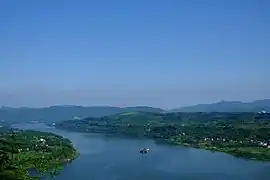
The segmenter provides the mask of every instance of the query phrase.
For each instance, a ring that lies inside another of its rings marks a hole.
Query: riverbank
[[[2,133],[1,138],[0,144],[1,146],[0,155],[1,168],[0,179],[11,178],[28,180],[33,179],[32,174],[28,170],[35,170],[39,177],[46,175],[53,176],[57,175],[57,174],[63,165],[70,162],[76,158],[77,158],[79,154],[73,146],[71,141],[56,134],[36,131],[17,131]]]
[[[81,120],[70,120],[57,123],[55,127],[61,129],[71,131],[91,133],[97,133],[129,137],[138,138],[146,138],[158,140],[165,140],[172,144],[183,145],[191,147],[224,152],[234,156],[265,161],[270,161],[270,142],[269,138],[270,134],[270,115],[267,119],[255,120],[256,114],[250,113],[165,113],[155,113],[135,112],[133,113],[124,113],[112,116],[96,118],[89,117]]]
[[[262,147],[249,147],[237,145],[237,147],[221,147],[212,143],[206,143],[202,141],[201,141],[197,143],[190,143],[184,142],[173,137],[173,138],[168,139],[166,138],[156,137],[156,134],[154,135],[147,134],[138,136],[133,133],[128,135],[127,131],[123,131],[126,133],[112,133],[111,130],[108,131],[109,133],[101,131],[86,131],[81,129],[79,130],[73,130],[74,132],[95,133],[102,134],[106,136],[119,137],[121,138],[126,137],[134,139],[150,139],[154,140],[158,143],[176,145],[189,147],[208,150],[214,152],[221,152],[229,154],[236,157],[252,160],[263,161],[269,161],[270,163],[270,148]],[[192,137],[188,136],[189,141],[191,141],[195,142],[199,139],[192,139]],[[226,145],[231,146],[236,145],[232,143]],[[57,127],[61,130],[62,128]]]
[[[178,145],[195,148],[199,149],[203,149],[208,150],[214,152],[223,152],[231,155],[237,157],[251,160],[266,161],[270,161],[270,150],[269,148],[257,147],[225,147],[212,145],[208,143],[202,142],[197,143],[195,144],[184,142],[180,140],[177,140],[177,138],[172,138],[168,140],[167,141],[167,142],[173,145]]]

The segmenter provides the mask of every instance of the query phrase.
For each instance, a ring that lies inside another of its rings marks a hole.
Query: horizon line
[[[65,104],[67,105],[61,104],[63,105],[58,104],[54,105],[37,107],[21,106],[18,107],[14,106],[8,106],[2,105],[0,109],[8,108],[19,109],[24,109],[22,108],[28,109],[26,108],[33,109],[51,108],[54,107],[83,107],[87,108],[92,107],[103,107],[120,108],[128,108],[141,107],[145,107],[156,108],[161,109],[166,111],[169,110],[173,110],[175,109],[189,107],[201,105],[208,105],[220,103],[225,103],[223,102],[230,103],[234,102],[241,103],[253,103],[257,101],[261,101],[268,100],[270,101],[270,98],[265,98],[267,99],[260,99],[251,101],[247,101],[227,100],[222,100],[209,103],[201,103],[190,105],[183,106],[172,108],[164,108],[152,106],[146,105],[140,105],[126,106],[122,106],[104,105],[92,105],[84,106],[86,105]]]

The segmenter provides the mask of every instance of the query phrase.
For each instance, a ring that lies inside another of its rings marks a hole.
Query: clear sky
[[[137,0],[131,1],[125,0],[0,0],[0,105],[11,106],[26,106],[35,107],[66,104],[128,106],[139,105],[146,105],[165,108],[169,108],[200,103],[206,103],[224,100],[234,100],[249,101],[270,97],[270,0]]]

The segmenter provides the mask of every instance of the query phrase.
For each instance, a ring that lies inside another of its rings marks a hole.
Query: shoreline
[[[197,149],[201,149],[213,152],[219,152],[227,154],[237,158],[240,158],[248,160],[266,162],[270,162],[270,157],[267,158],[266,154],[265,157],[261,156],[257,156],[257,158],[254,152],[253,154],[251,150],[250,149],[253,147],[243,147],[237,148],[233,147],[231,148],[217,147],[213,146],[211,147],[199,145],[194,145],[186,143],[183,143],[172,140],[166,140],[169,144],[178,146],[182,146],[189,147]],[[270,155],[270,150],[269,150],[265,148],[253,148],[254,149],[259,149],[261,150],[259,154],[261,155],[261,153],[268,150]],[[243,153],[246,153],[250,155],[250,156],[247,155],[243,155]]]
[[[136,139],[146,139],[155,141],[155,143],[162,142],[162,144],[163,144],[188,147],[197,149],[201,149],[213,152],[222,152],[237,158],[242,158],[248,160],[259,161],[266,162],[270,162],[270,149],[264,148],[252,148],[260,151],[257,152],[259,152],[258,154],[254,153],[251,152],[252,147],[248,148],[249,147],[238,147],[240,148],[233,147],[229,148],[212,146],[207,146],[200,144],[190,144],[186,143],[178,142],[172,138],[170,139],[159,138],[155,138],[147,136],[140,136],[138,137],[130,135],[123,134],[105,133],[99,133],[95,132],[95,134],[100,134],[105,136],[114,137],[120,137]],[[64,130],[66,131],[79,132],[88,133],[90,134],[94,132],[84,131],[80,130],[80,131],[67,130],[67,129],[56,127],[56,129]],[[262,154],[266,151],[269,151],[269,156]]]

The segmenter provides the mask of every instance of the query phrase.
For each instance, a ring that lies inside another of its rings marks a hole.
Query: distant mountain
[[[238,101],[221,101],[216,103],[208,104],[200,104],[192,106],[184,107],[179,108],[170,110],[170,112],[257,112],[263,110],[269,111],[270,113],[270,99],[265,99],[263,100],[259,100],[251,102],[246,103]]]
[[[0,121],[4,121],[8,123],[17,123],[33,121],[38,121],[48,123],[57,122],[65,120],[74,119],[80,119],[86,117],[96,117],[116,115],[121,113],[136,112],[149,112],[153,113],[168,112],[256,112],[264,110],[270,112],[270,99],[266,99],[264,100],[259,100],[247,103],[245,103],[238,101],[223,101],[215,103],[209,104],[200,104],[192,106],[179,108],[166,111],[162,109],[145,106],[125,107],[124,108],[107,106],[98,106],[88,107],[68,105],[62,106],[55,106],[40,108],[28,108],[26,107],[20,108],[4,107],[0,108]]]
[[[71,106],[54,106],[42,108],[10,108],[5,107],[0,109],[0,121],[3,120],[7,122],[14,123],[26,122],[31,121],[38,121],[48,123],[71,119],[75,117],[90,117],[88,116],[95,117],[106,116],[113,115],[126,112],[140,111],[145,112],[163,112],[164,110],[159,108],[155,108],[144,106],[129,107],[123,108],[118,107],[102,106],[91,107],[75,106]]]

